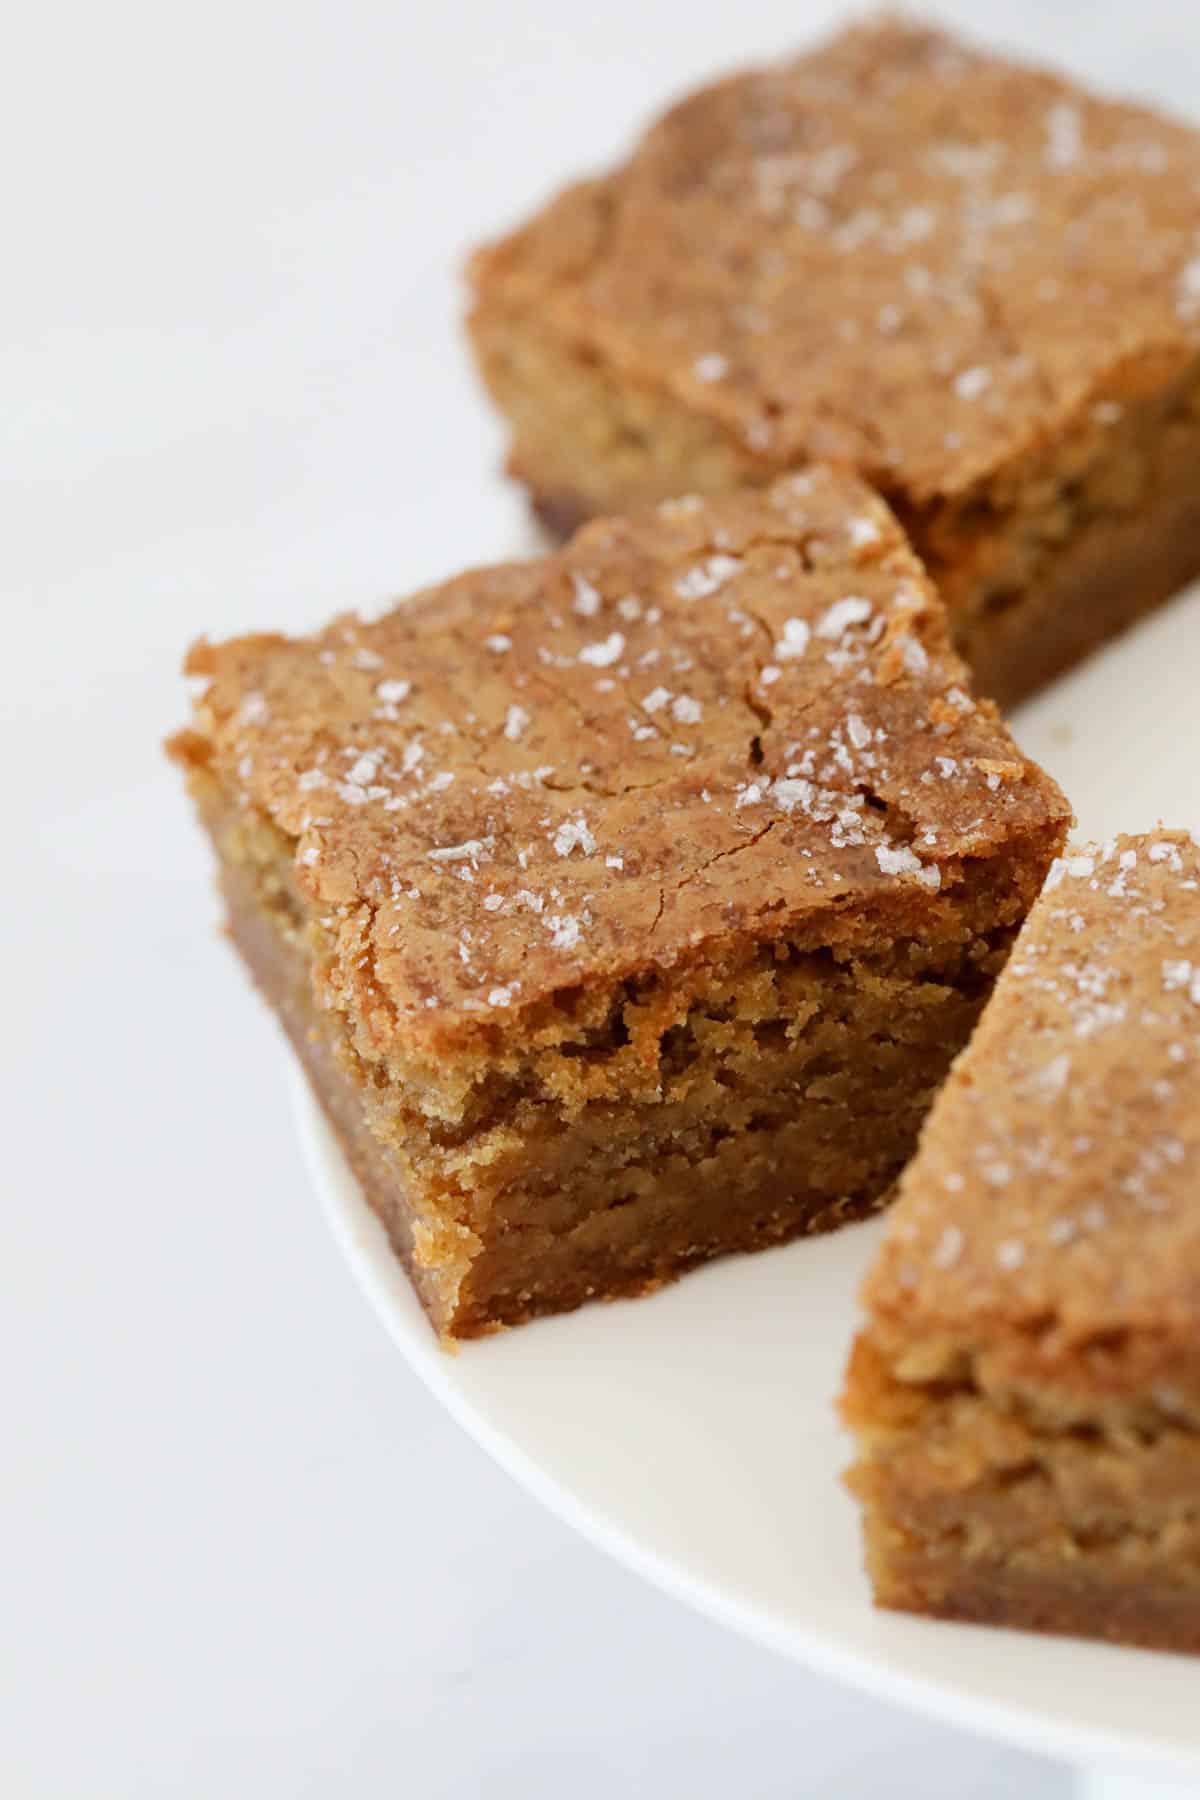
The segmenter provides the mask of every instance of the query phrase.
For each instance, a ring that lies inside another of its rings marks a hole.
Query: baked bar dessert
[[[868,1562],[878,1602],[895,1608],[1192,1651],[1200,1651],[1200,852],[1185,833],[1165,832],[1078,851],[1055,866],[976,1033],[931,1114],[864,1292],[869,1320],[853,1352],[843,1408],[860,1444],[852,1484],[865,1505]]]
[[[891,501],[949,605],[954,638],[984,691],[1011,705],[1200,572],[1200,133],[1141,108],[1092,97],[1057,76],[972,51],[939,32],[889,18],[855,27],[792,62],[723,80],[669,110],[616,172],[572,187],[518,231],[475,255],[470,332],[484,380],[512,428],[511,467],[555,526],[672,494],[762,483],[814,456],[850,464]]]
[[[705,1258],[826,1227],[877,1206],[910,1152],[927,1105],[973,1022],[1063,835],[1066,803],[1014,746],[989,705],[973,702],[945,639],[943,611],[886,507],[855,481],[817,470],[757,494],[667,505],[638,518],[593,523],[561,555],[467,573],[368,624],[345,617],[314,638],[250,637],[192,651],[187,668],[208,681],[192,729],[173,742],[218,853],[233,937],[294,1040],[314,1087],[441,1334],[463,1336],[605,1295],[642,1290]]]

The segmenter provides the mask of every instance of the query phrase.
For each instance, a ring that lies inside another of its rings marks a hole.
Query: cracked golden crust
[[[1200,134],[1143,108],[1093,97],[1058,76],[974,52],[939,32],[887,18],[855,27],[796,60],[715,83],[669,110],[611,177],[574,186],[519,231],[478,253],[472,265],[478,329],[488,315],[535,316],[541,329],[635,384],[657,388],[729,435],[752,478],[815,456],[847,461],[899,500],[921,506],[993,479],[1062,438],[1089,407],[1106,419],[1140,394],[1165,386],[1196,358],[1200,320]]]
[[[176,751],[293,841],[297,881],[337,947],[322,980],[383,1049],[511,1029],[529,1009],[577,983],[615,983],[748,939],[812,928],[815,942],[833,942],[866,909],[909,931],[953,901],[963,858],[1049,859],[1068,813],[1060,793],[1015,747],[990,706],[970,699],[963,667],[947,646],[944,613],[888,509],[855,480],[818,467],[761,493],[667,504],[630,520],[596,521],[556,556],[475,571],[412,599],[371,624],[344,617],[313,638],[251,637],[193,650],[187,668],[208,683]]]
[[[1045,1393],[1083,1392],[1089,1417],[1102,1396],[1144,1395],[1167,1413],[1185,1406],[1200,1417],[1200,1036],[1200,851],[1188,833],[1162,830],[1075,851],[1058,862],[1027,921],[981,1025],[927,1120],[919,1154],[906,1172],[884,1246],[863,1290],[873,1339],[905,1379],[927,1377],[937,1379],[941,1359],[968,1352],[974,1384],[988,1391],[1022,1392],[1032,1405]]]

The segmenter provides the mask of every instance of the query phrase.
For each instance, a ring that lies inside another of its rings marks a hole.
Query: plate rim
[[[1116,1728],[1105,1730],[1047,1716],[1012,1700],[991,1700],[945,1687],[935,1676],[907,1673],[887,1661],[829,1641],[819,1628],[778,1621],[756,1604],[723,1591],[719,1585],[672,1562],[545,1469],[513,1437],[475,1408],[452,1378],[460,1356],[486,1355],[489,1339],[478,1340],[449,1353],[439,1345],[378,1220],[371,1211],[301,1070],[289,1061],[288,1072],[293,1111],[306,1166],[329,1229],[369,1305],[410,1368],[468,1436],[526,1492],[597,1549],[691,1610],[765,1649],[880,1700],[979,1736],[1075,1765],[1114,1761],[1200,1779],[1200,1754],[1164,1744],[1157,1736]],[[1036,1633],[1022,1633],[1034,1647],[1041,1641]],[[937,1620],[913,1621],[935,1631]]]

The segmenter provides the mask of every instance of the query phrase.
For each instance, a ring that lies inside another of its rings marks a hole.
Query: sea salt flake
[[[346,777],[350,782],[363,787],[369,786],[374,780],[377,771],[378,759],[374,754],[363,754],[358,758]]]
[[[657,686],[644,697],[641,704],[645,711],[652,714],[659,710],[671,701],[671,691],[662,686]]]
[[[427,852],[429,859],[434,861],[451,863],[465,860],[476,863],[489,857],[494,844],[494,839],[490,836],[483,839],[469,839],[459,844],[435,848]]]
[[[694,724],[699,723],[702,717],[702,705],[694,698],[687,695],[680,695],[673,702],[671,708],[672,715],[677,722],[683,724]]]
[[[797,660],[804,656],[808,648],[811,634],[809,624],[805,620],[797,618],[788,618],[784,624],[782,638],[775,644],[774,653],[779,661]]]
[[[588,579],[578,572],[573,572],[572,577],[574,596],[571,609],[580,616],[589,618],[595,616],[600,610],[602,602],[600,593]]]
[[[504,730],[504,735],[507,740],[514,742],[519,740],[530,721],[530,714],[522,707],[515,703],[508,706]]]
[[[911,205],[904,208],[900,215],[895,234],[902,246],[922,241],[930,236],[936,227],[936,214],[930,207],[922,205]]]
[[[1082,123],[1078,108],[1066,102],[1058,102],[1047,110],[1044,121],[1046,136],[1044,159],[1049,168],[1062,170],[1070,167],[1078,161],[1082,150]]]
[[[618,661],[625,648],[625,638],[621,632],[613,632],[605,639],[597,643],[584,646],[578,653],[578,661],[596,667],[608,667]]]
[[[512,638],[500,632],[489,636],[485,640],[485,647],[494,654],[503,654],[512,649]]]
[[[703,502],[699,495],[692,493],[659,502],[656,510],[661,517],[672,521],[692,516],[701,509]]]
[[[238,724],[258,724],[266,721],[269,716],[269,709],[264,695],[256,690],[246,694],[239,709]]]
[[[774,782],[772,790],[772,797],[779,808],[789,817],[798,807],[807,813],[811,808],[817,791],[811,782],[801,778],[783,778]]]
[[[1037,1088],[1048,1098],[1054,1098],[1061,1094],[1065,1087],[1069,1077],[1071,1064],[1070,1057],[1064,1053],[1054,1058],[1039,1071],[1035,1078]]]
[[[511,1006],[512,992],[508,986],[496,986],[491,989],[487,996],[487,1004],[494,1008],[505,1008]]]
[[[568,857],[577,847],[586,855],[592,855],[596,848],[596,841],[582,814],[573,819],[565,821],[559,826],[552,839],[553,847],[560,857]]]
[[[961,1229],[954,1225],[949,1225],[944,1230],[931,1255],[931,1263],[936,1269],[948,1269],[958,1260],[965,1242]]]
[[[1177,309],[1184,318],[1194,318],[1200,311],[1200,255],[1197,255],[1184,265],[1180,272],[1177,283]]]
[[[924,868],[919,858],[906,846],[895,847],[886,845],[877,845],[875,851],[876,861],[881,871],[886,875],[919,874]]]
[[[378,698],[388,705],[398,705],[406,699],[412,690],[412,682],[406,679],[387,679],[377,684],[375,691]]]
[[[572,949],[579,941],[581,934],[580,920],[574,915],[553,915],[545,921],[551,932],[551,940],[553,947],[561,949]]]
[[[902,660],[906,672],[916,675],[925,673],[928,669],[929,657],[924,647],[915,637],[905,636],[902,643]]]
[[[982,366],[975,366],[960,372],[954,382],[955,390],[959,397],[967,401],[972,401],[980,397],[992,383],[992,376],[990,370]]]
[[[759,679],[763,687],[770,686],[780,679],[782,673],[781,669],[771,663],[762,668]]]
[[[818,637],[830,641],[838,640],[848,627],[866,622],[871,617],[873,610],[872,604],[864,598],[857,596],[847,596],[833,603],[818,622],[815,629]]]
[[[741,569],[740,558],[724,554],[714,554],[678,578],[675,584],[675,591],[678,597],[687,600],[705,598],[717,591]]]
[[[1168,993],[1187,989],[1193,978],[1193,967],[1191,961],[1186,959],[1173,960],[1169,959],[1162,962],[1162,977],[1164,991]]]
[[[692,366],[696,379],[706,383],[718,381],[728,373],[729,367],[728,359],[720,352],[710,352],[697,357]]]
[[[1025,1248],[1020,1241],[1013,1239],[1001,1241],[996,1250],[996,1261],[1001,1268],[1010,1272],[1020,1268],[1025,1259]]]

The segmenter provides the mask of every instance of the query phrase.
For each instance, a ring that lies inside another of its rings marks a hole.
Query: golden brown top
[[[935,31],[885,18],[853,28],[798,60],[725,79],[668,111],[612,177],[572,188],[523,229],[477,256],[473,271],[481,303],[538,309],[538,317],[628,378],[653,384],[726,428],[771,470],[814,456],[848,461],[886,491],[922,504],[991,476],[1083,415],[1115,423],[1122,401],[1164,381],[1194,356],[1200,337],[1200,134],[1142,108],[1089,96],[1055,75],[980,54]]]
[[[186,753],[294,840],[298,881],[340,936],[342,989],[383,1034],[428,1044],[480,1025],[505,1026],[556,989],[668,965],[742,931],[772,936],[817,911],[887,894],[903,908],[926,910],[955,888],[963,857],[988,856],[1030,833],[1047,859],[1069,810],[1053,785],[1019,753],[990,706],[971,700],[963,667],[947,646],[943,610],[886,506],[856,481],[816,468],[760,493],[669,503],[632,520],[595,521],[556,556],[472,571],[368,623],[346,616],[313,638],[251,637],[193,651],[188,669],[208,678]]]
[[[1079,849],[1056,862],[976,1033],[933,1111],[889,1222],[885,1248],[866,1285],[867,1304],[917,1335],[940,1323],[987,1338],[996,1325],[1047,1333],[1060,1353],[1100,1332],[1142,1329],[1195,1344],[1200,1317],[1200,850],[1185,832],[1164,831]]]

